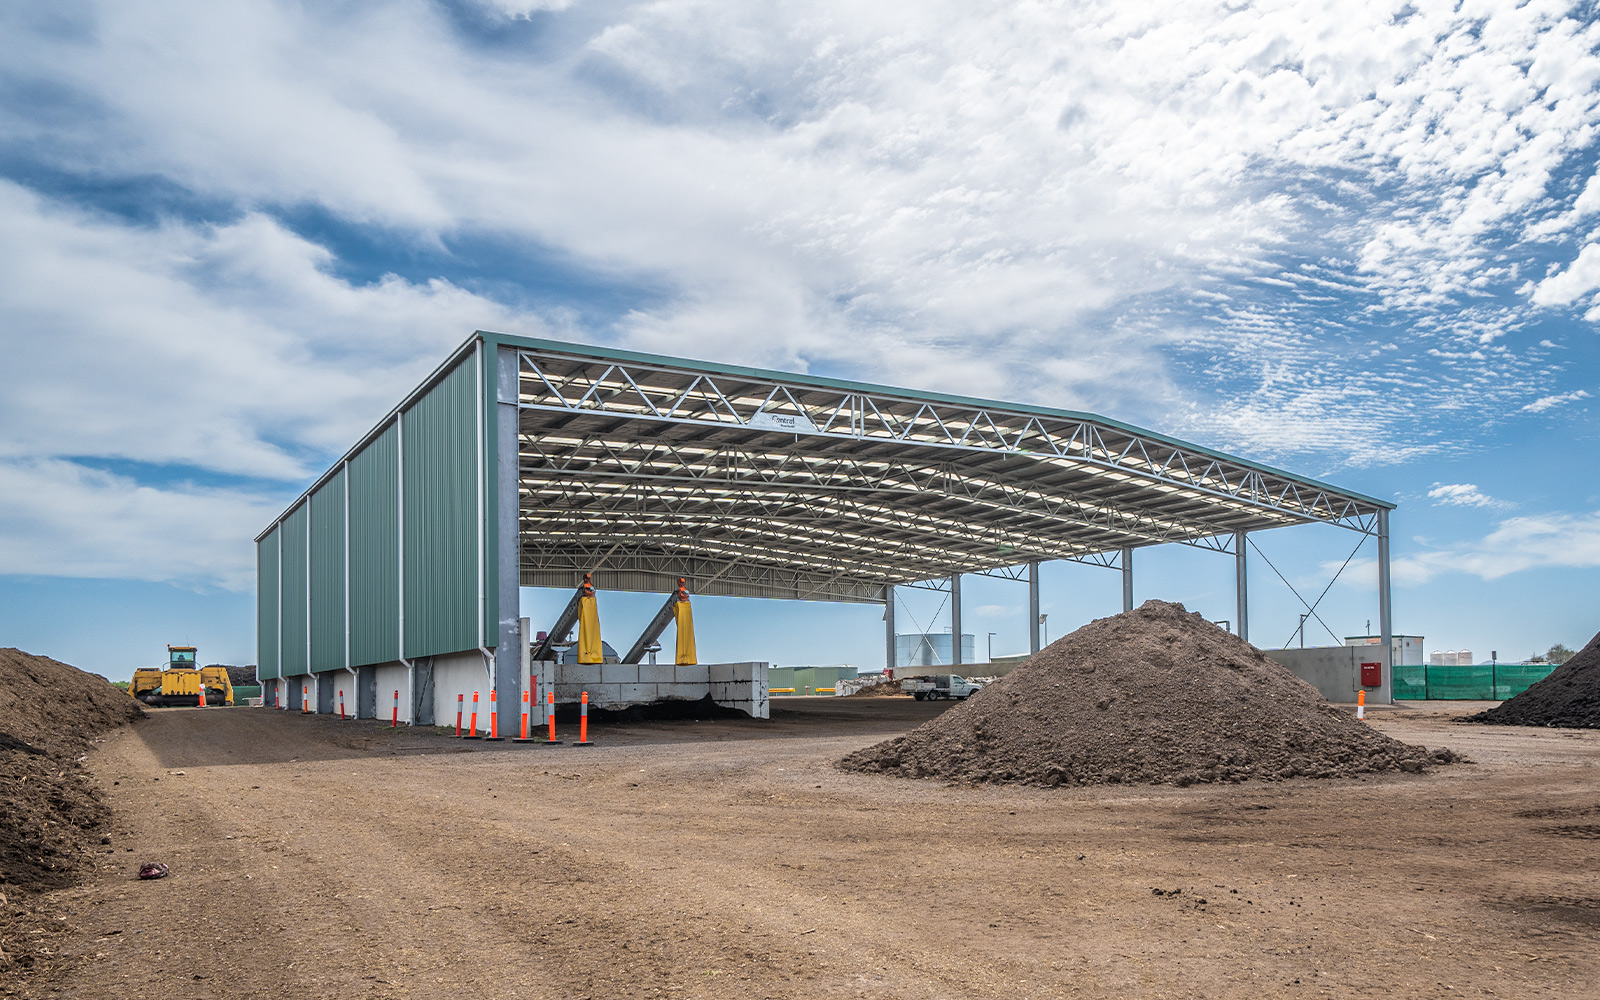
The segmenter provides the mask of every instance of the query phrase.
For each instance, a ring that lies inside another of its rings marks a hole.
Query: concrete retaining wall
[[[1372,662],[1379,658],[1373,654],[1382,652],[1367,646],[1338,646],[1263,650],[1264,654],[1286,667],[1290,672],[1312,684],[1328,701],[1336,703],[1353,703],[1360,689],[1360,665],[1363,661]],[[1392,704],[1392,681],[1389,668],[1384,666],[1382,686],[1366,689],[1368,704]]]
[[[578,703],[584,690],[589,693],[590,704],[598,708],[618,709],[670,700],[698,701],[710,696],[716,704],[742,711],[754,718],[769,718],[768,687],[768,664],[756,662],[688,665],[648,664],[554,665],[556,699],[561,704]]]
[[[346,670],[320,673],[322,689],[326,692],[325,699],[327,714],[339,715],[342,696],[344,713],[349,719],[358,717],[358,676]]]
[[[689,665],[655,664],[562,665],[530,662],[523,689],[529,692],[529,729],[546,725],[546,694],[553,688],[558,704],[577,704],[585,690],[596,708],[619,709],[671,700],[698,701],[710,696],[716,704],[741,711],[755,718],[769,719],[768,664],[757,662]],[[490,731],[490,681],[483,656],[474,651],[431,657],[431,671],[425,662],[417,668],[432,675],[431,693],[423,686],[424,710],[431,707],[434,724],[454,728],[459,694],[463,708],[463,729],[470,727],[474,692],[478,693],[478,732],[486,734]],[[359,677],[345,671],[267,679],[262,688],[270,706],[273,690],[282,689],[284,710],[301,711],[303,696],[313,712],[338,713],[338,690],[344,689],[347,715],[357,714]],[[400,692],[400,722],[414,723],[410,673],[404,664],[393,663],[371,667],[376,687],[374,717],[383,722],[391,719],[396,689]],[[500,708],[499,734],[514,737],[520,729],[523,703],[509,699]]]
[[[303,705],[308,705],[311,711],[315,712],[317,704],[314,674],[288,675],[281,680],[284,686],[284,695],[281,707],[285,710],[298,712],[303,710]]]
[[[411,698],[409,673],[405,665],[397,662],[375,666],[377,718],[386,722],[392,718],[396,691],[399,690],[399,718],[402,723],[411,723]]]
[[[436,656],[432,658],[433,698],[433,716],[435,725],[454,727],[457,713],[458,695],[461,696],[463,733],[471,729],[471,715],[474,710],[473,695],[477,692],[478,733],[487,734],[490,728],[490,704],[491,682],[484,656],[476,651]],[[502,724],[502,735],[511,735]]]

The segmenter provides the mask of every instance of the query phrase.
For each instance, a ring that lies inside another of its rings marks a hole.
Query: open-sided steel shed
[[[886,604],[886,650],[893,656],[894,586],[939,581],[953,592],[954,632],[960,635],[960,576],[997,575],[1030,582],[1032,648],[1038,649],[1038,564],[1056,558],[1121,569],[1125,607],[1132,607],[1133,551],[1148,544],[1181,543],[1235,556],[1238,632],[1247,636],[1246,540],[1249,532],[1306,523],[1330,524],[1378,537],[1380,649],[1390,650],[1388,514],[1393,504],[1090,414],[480,332],[474,335],[258,537],[260,669],[264,678],[342,670],[476,650],[502,693],[518,689],[518,586],[573,587],[589,572],[597,589],[668,593],[685,576],[693,593]]]

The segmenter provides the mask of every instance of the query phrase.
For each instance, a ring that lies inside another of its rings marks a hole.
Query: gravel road
[[[1475,761],[1429,774],[1220,786],[1063,789],[972,787],[839,772],[832,763],[846,753],[913,727],[946,707],[900,699],[795,699],[777,703],[772,723],[724,720],[597,727],[595,748],[466,744],[429,732],[254,709],[168,710],[110,739],[89,760],[118,817],[97,877],[47,900],[56,918],[38,928],[55,954],[56,970],[0,991],[38,997],[432,997],[578,998],[949,997],[1589,996],[1600,973],[1600,892],[1593,875],[1600,836],[1600,733],[1455,725],[1468,706],[1375,713],[1374,726],[1405,742],[1451,747]],[[168,862],[172,877],[147,883],[132,879],[141,860]]]

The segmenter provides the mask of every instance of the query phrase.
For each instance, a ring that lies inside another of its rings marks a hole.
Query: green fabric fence
[[[1505,700],[1515,696],[1549,675],[1556,667],[1552,664],[1507,663],[1448,666],[1432,665],[1403,665],[1395,668],[1393,679],[1394,697],[1398,700]]]

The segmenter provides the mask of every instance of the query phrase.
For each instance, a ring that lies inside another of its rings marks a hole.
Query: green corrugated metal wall
[[[474,649],[482,642],[496,643],[495,560],[487,558],[479,576],[479,491],[493,502],[493,427],[484,427],[480,393],[478,360],[469,353],[399,415],[399,425],[385,428],[266,536],[258,547],[258,660],[272,677],[297,674],[309,668],[319,672],[357,666]],[[400,638],[402,601],[404,608],[404,650]],[[480,442],[486,459],[480,484]],[[479,614],[480,588],[488,606]],[[405,520],[402,564],[401,510]]]
[[[278,667],[278,534],[275,528],[258,543],[258,677],[271,678],[281,676]]]
[[[309,583],[310,588],[311,670],[315,672],[343,669],[345,662],[345,478],[343,469],[312,494],[309,501],[311,542]]]
[[[294,675],[307,672],[306,637],[307,504],[302,504],[281,521],[280,530],[282,538],[280,605],[281,634],[280,666],[284,675]]]
[[[405,657],[416,657],[473,649],[479,646],[478,503],[478,409],[474,361],[469,356],[402,414],[403,478],[405,533]]]
[[[397,432],[393,424],[348,461],[349,506],[350,656],[352,666],[391,662],[399,659],[398,620],[398,598],[399,550]]]

